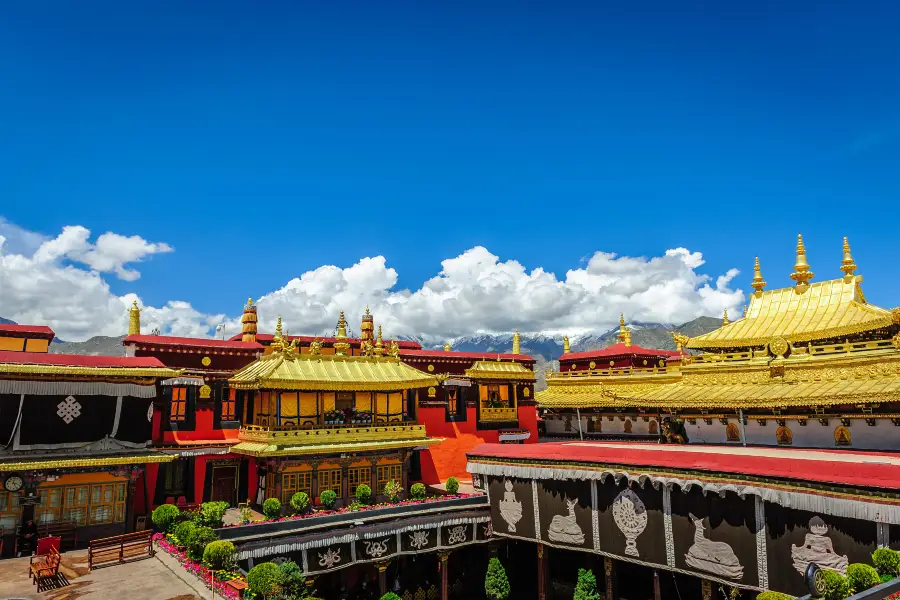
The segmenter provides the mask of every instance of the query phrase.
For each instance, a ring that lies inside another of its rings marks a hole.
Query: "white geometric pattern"
[[[151,403],[148,408],[147,415],[147,420],[152,423],[152,420],[154,412],[154,408],[152,403]]]
[[[70,424],[73,420],[81,415],[81,406],[74,397],[70,395],[63,401],[58,404],[57,414],[66,424]]]

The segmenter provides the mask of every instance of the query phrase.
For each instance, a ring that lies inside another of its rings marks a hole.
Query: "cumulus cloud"
[[[599,251],[561,278],[539,267],[529,270],[516,260],[502,260],[480,245],[441,262],[441,270],[415,290],[397,289],[398,274],[382,256],[364,258],[349,267],[322,266],[293,278],[282,287],[257,298],[261,331],[272,331],[279,314],[292,333],[327,334],[333,330],[340,311],[344,310],[352,326],[358,326],[359,316],[368,305],[387,335],[416,337],[432,343],[480,332],[564,332],[573,333],[609,329],[623,312],[629,320],[681,323],[702,315],[721,315],[724,309],[735,311],[744,301],[744,292],[730,287],[738,272],[735,268],[714,278],[698,271],[705,264],[701,253],[682,248],[667,250],[661,257],[630,257]],[[137,296],[112,294],[102,275],[108,273],[131,282],[140,276],[130,265],[152,255],[172,251],[171,246],[107,232],[90,243],[90,232],[82,227],[65,227],[57,238],[43,240],[31,255],[4,251],[0,240],[0,315],[17,321],[52,325],[62,338],[75,340],[98,334],[121,335],[126,309]],[[228,334],[240,331],[238,307],[229,316],[202,314],[185,301],[171,301],[161,308],[145,306],[141,321],[146,331],[157,326],[163,333],[208,337],[217,323],[226,321]]]

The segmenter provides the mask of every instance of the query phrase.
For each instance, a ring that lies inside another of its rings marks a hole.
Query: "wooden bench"
[[[137,532],[90,541],[89,546],[88,562],[90,570],[104,566],[108,566],[112,564],[120,564],[154,556],[154,552],[151,539],[152,535],[151,529]]]
[[[61,549],[74,549],[77,544],[77,527],[75,523],[71,521],[53,521],[55,522],[41,523],[38,524],[38,538],[51,537],[59,536],[61,539]],[[20,551],[19,544],[21,526],[17,526],[16,531],[16,543],[14,549],[15,554]],[[32,547],[31,552],[35,551],[36,547]]]
[[[37,587],[37,591],[41,592],[46,582],[51,579],[56,579],[58,575],[58,571],[61,557],[59,552],[54,548],[50,548],[50,552],[47,555],[39,556],[34,555],[30,557],[29,576],[34,582]]]

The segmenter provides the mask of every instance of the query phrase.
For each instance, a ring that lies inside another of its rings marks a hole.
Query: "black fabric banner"
[[[91,443],[102,439],[111,433],[115,419],[117,401],[116,397],[100,395],[54,395],[50,396],[32,395],[25,398],[19,437],[19,443],[24,446],[81,443]],[[146,422],[146,408],[143,420]]]
[[[690,492],[684,493],[678,486],[671,490],[672,526],[675,568],[702,573],[708,573],[718,578],[749,586],[759,586],[759,579],[756,543],[756,521],[754,497],[749,496],[743,499],[731,492],[727,493],[725,499],[714,493],[705,494],[695,485]]]
[[[766,501],[765,505],[769,585],[770,589],[798,596],[807,593],[803,574],[809,562],[814,562],[821,567],[831,569],[846,574],[847,564],[858,563],[871,564],[871,554],[877,547],[876,523],[815,513],[789,509]]]
[[[18,416],[19,407],[21,399],[21,394],[0,394],[0,446],[4,446],[10,442]]]
[[[532,485],[530,480],[500,477],[488,477],[488,485],[490,501],[491,519],[497,533],[523,538],[535,538],[535,530],[533,496]]]
[[[437,528],[431,529],[422,529],[404,532],[401,535],[401,548],[403,552],[421,552],[431,550],[437,548]]]
[[[308,572],[314,574],[317,572],[326,571],[343,567],[353,562],[352,557],[351,549],[353,542],[348,543],[334,544],[330,546],[319,548],[311,548],[307,549]]]
[[[589,549],[593,549],[592,506],[590,484],[585,482],[571,481],[544,480],[538,482],[538,496],[541,538],[552,543]]]
[[[464,524],[443,526],[441,532],[441,545],[444,547],[450,547],[461,544],[470,543],[474,541],[473,536],[473,525],[470,523]]]
[[[649,485],[643,488],[636,484],[629,488],[624,478],[617,484],[611,476],[604,483],[597,481],[598,497],[599,544],[602,551],[645,562],[666,566],[666,546],[662,499],[662,492]]]
[[[358,560],[364,561],[379,560],[383,558],[389,557],[397,553],[396,533],[387,533],[382,537],[359,540],[356,541],[356,556]],[[309,554],[313,550],[307,550]]]
[[[138,444],[149,442],[152,438],[152,415],[151,408],[153,399],[145,399],[126,396],[122,398],[122,405],[118,429],[114,439]]]

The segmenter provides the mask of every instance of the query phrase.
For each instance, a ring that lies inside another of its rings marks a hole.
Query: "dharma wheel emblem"
[[[783,357],[786,352],[787,352],[789,347],[788,343],[785,339],[780,337],[777,337],[770,340],[768,344],[769,350],[774,356],[779,357]]]
[[[201,364],[204,366],[210,366],[211,362],[211,358],[207,356],[204,356],[201,360]]]

